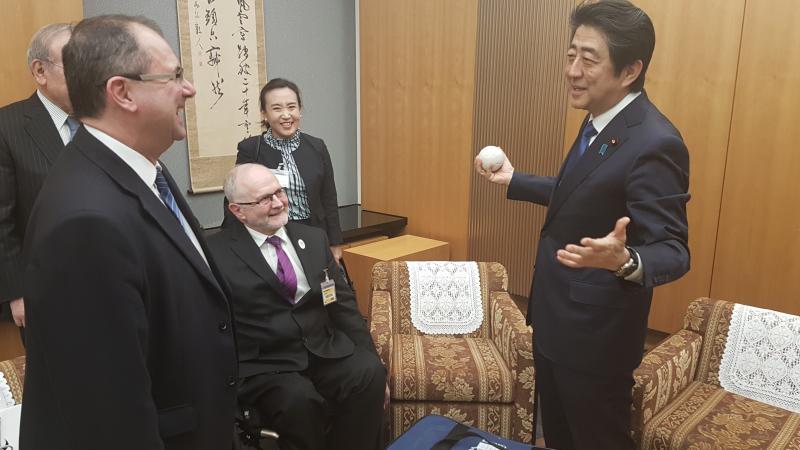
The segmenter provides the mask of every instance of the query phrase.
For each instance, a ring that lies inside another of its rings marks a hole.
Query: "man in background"
[[[20,327],[25,327],[25,313],[23,299],[23,267],[21,256],[26,227],[34,202],[48,172],[73,135],[79,124],[77,120],[70,116],[72,112],[62,65],[62,48],[70,38],[72,26],[64,23],[55,23],[44,27],[37,31],[32,38],[27,51],[28,65],[37,86],[36,92],[27,99],[0,108],[0,303],[9,303],[14,323]]]
[[[224,450],[232,446],[237,369],[231,314],[226,288],[206,247],[200,226],[159,158],[176,140],[185,139],[184,108],[186,100],[196,94],[193,85],[184,78],[180,62],[154,22],[143,17],[101,16],[81,20],[63,51],[65,74],[75,115],[84,123],[52,169],[35,204],[25,242],[26,279],[24,295],[27,309],[27,366],[21,424],[21,447],[30,450],[131,450],[154,449],[185,450]]]
[[[282,449],[341,449],[370,450],[378,448],[383,409],[388,399],[385,371],[365,323],[357,308],[354,296],[332,255],[325,232],[318,228],[294,222],[288,223],[288,196],[268,167],[253,163],[236,166],[225,180],[225,192],[230,212],[237,219],[209,239],[210,248],[231,287],[235,312],[241,383],[239,390],[240,403],[258,411],[264,425],[280,434],[279,444]]]
[[[549,207],[540,236],[528,313],[534,329],[534,355],[545,445],[558,449],[624,450],[636,448],[630,435],[633,371],[641,362],[653,287],[676,280],[689,270],[688,227],[686,212],[689,178],[689,154],[679,132],[650,101],[642,88],[655,45],[655,32],[649,16],[626,0],[610,0],[580,4],[571,15],[572,36],[565,69],[570,106],[589,112],[557,177],[548,177],[516,172],[507,157],[499,170],[487,173],[476,159],[476,169],[491,181],[508,186],[507,197]]]

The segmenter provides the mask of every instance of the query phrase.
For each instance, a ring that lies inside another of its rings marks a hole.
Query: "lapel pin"
[[[599,154],[602,156],[604,156],[606,151],[608,147],[608,144],[604,144],[606,143],[602,144],[599,150]]]
[[[301,249],[305,249],[306,246],[304,241],[302,239],[298,239],[298,245]]]
[[[618,141],[616,138],[612,138],[610,142],[612,146],[613,145],[617,145]]]

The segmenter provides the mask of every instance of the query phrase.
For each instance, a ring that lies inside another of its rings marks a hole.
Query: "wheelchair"
[[[236,419],[233,450],[279,450],[278,442],[279,436],[275,431],[264,428],[260,425],[262,423],[257,412],[254,408],[242,407]]]

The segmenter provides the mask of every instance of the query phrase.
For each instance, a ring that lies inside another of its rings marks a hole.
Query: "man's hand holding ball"
[[[510,183],[514,169],[510,162],[501,148],[494,146],[485,146],[476,157],[474,163],[477,172],[492,182],[507,185]]]

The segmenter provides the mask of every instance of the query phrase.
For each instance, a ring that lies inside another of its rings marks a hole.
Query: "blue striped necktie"
[[[168,184],[166,179],[163,174],[161,167],[157,167],[157,172],[155,182],[160,198],[176,218],[181,225],[183,225],[183,217]]]

